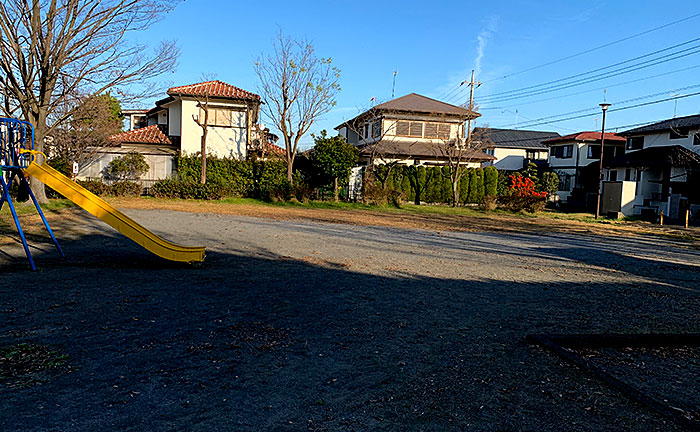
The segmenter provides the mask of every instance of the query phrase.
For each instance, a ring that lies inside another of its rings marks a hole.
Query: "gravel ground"
[[[156,259],[100,222],[75,210],[77,216],[53,223],[68,259],[61,262],[47,243],[33,244],[39,272],[29,273],[17,244],[0,243],[0,348],[22,343],[47,345],[68,356],[69,370],[40,384],[18,388],[0,385],[0,428],[7,430],[235,430],[239,431],[359,430],[496,430],[559,431],[677,430],[675,426],[524,339],[528,333],[651,332],[700,332],[700,251],[657,238],[428,231],[265,219],[229,215],[149,210],[127,210],[131,216],[173,242],[208,246],[207,261],[199,266],[180,266]]]

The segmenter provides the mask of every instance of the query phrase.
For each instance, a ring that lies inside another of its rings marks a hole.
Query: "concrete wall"
[[[123,155],[130,150],[139,151],[136,149],[119,149],[122,151],[110,151],[110,149],[97,153],[95,158],[79,167],[77,178],[82,179],[90,178],[95,179],[103,179],[107,167],[112,160]],[[151,154],[142,152],[149,166],[149,171],[140,177],[142,181],[155,181],[171,177],[174,171],[174,155],[160,154]]]

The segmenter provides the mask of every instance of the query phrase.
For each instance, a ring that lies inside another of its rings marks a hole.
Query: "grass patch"
[[[67,208],[75,207],[76,205],[68,199],[51,199],[48,203],[40,205],[44,212],[49,212],[56,211]],[[31,200],[21,203],[13,202],[18,215],[22,215],[37,214],[37,211]],[[8,205],[5,203],[0,211],[0,215],[11,217],[11,213]]]
[[[59,348],[54,348],[41,344],[24,343],[6,347],[0,349],[0,383],[11,388],[21,388],[45,382],[59,375],[72,372],[72,368],[68,363],[69,357]]]

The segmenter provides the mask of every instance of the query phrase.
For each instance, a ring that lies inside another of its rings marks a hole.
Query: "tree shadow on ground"
[[[276,256],[272,251],[254,258],[241,252],[210,252],[204,264],[192,266],[169,263],[152,256],[120,236],[103,234],[62,241],[68,260],[57,260],[43,244],[37,256],[39,272],[27,272],[18,259],[0,265],[0,347],[26,341],[61,346],[76,371],[39,386],[10,391],[1,387],[0,426],[15,430],[93,430],[99,428],[130,430],[420,430],[675,430],[674,426],[535,347],[528,346],[523,338],[530,333],[644,332],[699,332],[697,314],[700,298],[693,291],[676,291],[669,296],[666,288],[651,284],[516,283],[494,279],[451,279],[414,276],[378,276]],[[584,260],[603,265],[610,257],[592,247]],[[546,253],[567,257],[565,249]]]

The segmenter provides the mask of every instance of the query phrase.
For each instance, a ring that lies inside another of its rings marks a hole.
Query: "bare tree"
[[[65,111],[70,113],[70,117],[60,125],[55,128],[46,139],[45,146],[46,154],[52,158],[60,158],[68,162],[75,162],[82,166],[91,163],[96,159],[99,149],[111,144],[109,137],[121,131],[122,127],[122,119],[120,115],[120,106],[118,101],[108,94],[82,97],[78,106],[66,106]],[[57,110],[57,114],[62,114],[64,110]]]
[[[332,65],[332,59],[316,57],[314,47],[306,40],[298,41],[285,36],[280,31],[275,42],[273,55],[260,56],[254,64],[255,69],[260,81],[260,92],[265,102],[263,112],[280,131],[285,142],[288,181],[292,183],[293,165],[300,139],[306,134],[317,119],[331,110],[336,103],[335,97],[340,90],[339,80],[340,70]]]
[[[201,175],[200,184],[206,184],[207,153],[207,140],[209,121],[209,94],[207,90],[205,92],[203,101],[200,97],[195,97],[198,103],[198,107],[200,108],[200,113],[203,113],[203,120],[201,114],[197,116],[193,115],[193,119],[198,126],[202,129],[202,135],[200,139],[201,145]]]
[[[176,0],[7,0],[0,3],[0,86],[3,90],[1,109],[8,116],[21,116],[33,124],[35,131],[35,147],[42,152],[45,137],[72,115],[59,110],[72,95],[95,95],[114,89],[122,101],[153,94],[154,87],[149,80],[175,67],[178,51],[173,42],[161,42],[150,56],[146,46],[129,43],[127,37],[130,32],[145,29],[175,6]],[[46,200],[43,184],[32,181],[32,188],[40,201]]]

